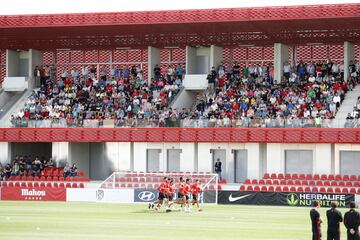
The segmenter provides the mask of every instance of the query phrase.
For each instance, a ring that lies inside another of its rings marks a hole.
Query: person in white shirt
[[[290,66],[289,62],[285,62],[283,68],[284,76],[285,80],[289,80],[291,68],[291,64]]]
[[[311,83],[314,83],[316,79],[314,75],[310,75],[309,79],[307,80]]]
[[[88,67],[85,65],[83,65],[82,70],[82,76],[84,83],[88,78]]]
[[[335,61],[332,66],[331,70],[333,77],[337,77],[339,73],[339,66]]]
[[[333,98],[333,102],[336,104],[337,108],[340,106],[341,99],[339,95],[338,96],[337,92]]]

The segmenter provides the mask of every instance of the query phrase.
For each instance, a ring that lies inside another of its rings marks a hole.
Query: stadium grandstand
[[[199,211],[214,204],[248,205],[309,207],[316,201],[328,208],[335,199],[340,207],[348,207],[350,203],[360,199],[360,9],[359,3],[316,5],[179,10],[15,15],[0,15],[0,210],[3,200],[81,202],[103,203],[107,202],[127,204],[141,203],[144,210],[151,212],[162,204],[166,207],[166,212],[174,211],[173,205],[179,204],[188,213],[197,206]],[[280,235],[274,230],[275,239],[295,239],[285,235]],[[172,200],[171,186],[175,186],[175,201]],[[96,236],[81,235],[90,240]],[[234,239],[232,234],[222,239]],[[307,239],[309,235],[301,235],[300,239]],[[194,198],[185,199],[190,192]],[[83,204],[87,207],[100,206]]]

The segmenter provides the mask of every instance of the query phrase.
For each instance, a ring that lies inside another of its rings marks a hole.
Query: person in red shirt
[[[196,204],[196,205],[198,209],[198,211],[202,211],[201,207],[200,209],[199,201],[200,196],[199,196],[202,191],[201,187],[201,183],[200,180],[197,179],[193,185],[191,186],[192,200],[192,205]]]
[[[166,207],[166,212],[170,212],[171,210],[170,208],[173,204],[173,196],[175,192],[174,183],[174,179],[172,178],[168,178],[168,185],[167,194],[166,194],[168,198],[167,197],[168,201],[167,208]]]
[[[191,191],[190,179],[188,178],[187,178],[185,183],[183,191],[184,195],[185,203],[185,212],[190,212],[191,210],[190,211],[189,200],[189,195]]]
[[[155,210],[159,210],[161,204],[166,203],[167,198],[168,186],[168,177],[164,177],[163,182],[161,183],[157,189],[158,191],[158,199],[154,203],[150,203],[148,207],[150,210],[150,208],[154,208],[155,204],[156,204]]]
[[[175,202],[176,204],[180,204],[182,208],[186,201],[185,195],[185,191],[184,193],[186,183],[185,182],[183,177],[180,177],[179,180],[178,191],[177,198]]]

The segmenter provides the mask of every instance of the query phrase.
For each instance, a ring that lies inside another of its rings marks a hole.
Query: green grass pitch
[[[220,240],[232,239],[281,240],[306,240],[311,239],[310,229],[309,208],[281,207],[231,205],[206,205],[203,212],[196,212],[188,213],[182,212],[160,213],[147,210],[146,204],[120,204],[86,203],[32,202],[0,201],[0,239],[48,239],[52,240],[57,239],[65,240],[76,239],[118,239],[122,240],[133,239],[176,240],[180,239],[209,240],[213,239]],[[320,209],[324,222],[322,227],[323,239],[326,239],[326,223],[325,208]],[[342,226],[342,240],[346,237],[343,225]],[[347,209],[340,209],[343,213]]]

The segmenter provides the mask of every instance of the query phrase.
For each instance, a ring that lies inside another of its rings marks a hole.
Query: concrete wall
[[[20,52],[15,51],[13,50],[7,49],[6,52],[6,77],[15,77],[19,76],[20,71],[19,66],[20,68]]]
[[[151,81],[151,80],[154,76],[154,68],[157,63],[160,67],[161,60],[160,59],[160,49],[158,48],[153,47],[149,46],[148,49],[148,82],[150,85]]]
[[[30,155],[33,157],[39,156],[40,158],[44,157],[48,159],[53,156],[52,155],[52,143],[47,143],[43,142],[45,143],[11,143],[11,160],[12,158],[13,160],[16,155]]]
[[[186,47],[186,74],[192,74],[196,73],[194,72],[196,68],[196,49],[195,47],[187,46]]]
[[[58,167],[62,167],[65,166],[66,162],[69,162],[70,164],[69,151],[69,147],[70,143],[66,142],[53,142],[52,145],[52,157]]]
[[[181,91],[172,104],[172,108],[181,110],[183,108],[191,108],[195,102],[196,100],[197,94],[200,92],[198,91],[187,90],[183,89]]]
[[[90,164],[90,153],[89,149],[91,143],[70,143],[69,146],[69,161],[68,161],[71,165],[75,163],[79,169],[83,170],[85,176],[89,176]]]
[[[9,163],[11,158],[11,143],[5,142],[0,142],[0,164],[1,162],[2,166],[5,166],[5,164]]]
[[[211,45],[210,50],[210,67],[215,66],[216,70],[217,68],[223,60],[222,56],[224,55],[222,54],[223,50],[222,47],[214,46],[216,45]]]

